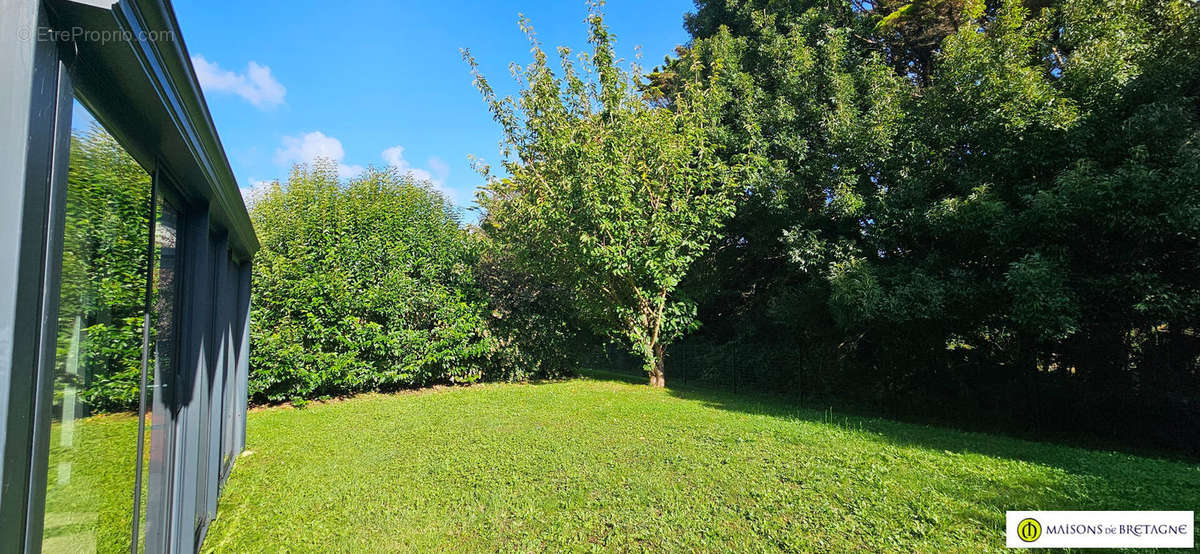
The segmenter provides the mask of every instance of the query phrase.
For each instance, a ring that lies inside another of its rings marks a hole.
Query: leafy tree
[[[520,73],[525,81],[518,100],[498,99],[468,51],[463,51],[487,104],[504,131],[505,178],[491,178],[479,201],[488,212],[482,227],[491,239],[538,279],[569,291],[576,314],[602,336],[623,340],[643,362],[652,385],[664,386],[664,347],[694,326],[694,304],[677,291],[692,262],[706,251],[733,210],[734,170],[717,155],[718,145],[709,137],[715,121],[708,96],[694,80],[683,83],[671,109],[649,105],[636,89],[640,74],[620,68],[598,4],[592,4],[589,17],[592,54],[581,58],[593,70],[580,75],[567,48],[559,48],[563,72],[556,76],[526,19],[520,22],[533,47],[534,61]]]
[[[647,92],[662,104],[710,58],[724,61],[705,83],[720,90],[718,138],[723,156],[749,145],[767,158],[736,198],[737,214],[682,289],[698,300],[705,341],[792,351],[769,374],[782,387],[818,384],[838,394],[962,419],[965,413],[991,418],[1037,413],[1040,424],[1112,434],[1118,423],[1124,436],[1178,444],[1200,436],[1195,425],[1173,435],[1159,431],[1196,419],[1200,361],[1200,195],[1196,148],[1200,131],[1200,11],[1189,1],[1038,0],[874,2],[775,2],[768,0],[700,0],[685,22],[694,39],[652,74]]]
[[[650,95],[669,93],[683,81],[697,78],[692,68],[717,67],[706,81],[719,90],[721,123],[716,134],[723,156],[750,147],[767,159],[748,179],[736,197],[737,211],[726,232],[684,286],[699,300],[705,339],[722,343],[746,343],[751,351],[793,351],[773,366],[775,385],[789,386],[794,377],[781,373],[801,358],[812,367],[832,368],[844,354],[845,334],[836,328],[827,305],[833,268],[851,265],[872,253],[862,230],[869,225],[881,175],[896,152],[896,139],[905,116],[904,99],[910,85],[892,72],[884,57],[858,37],[871,31],[869,22],[857,20],[850,6],[817,2],[698,1],[696,11],[685,20],[694,41],[651,75]],[[730,359],[722,365],[744,369],[742,359]]]
[[[1103,382],[1107,391],[1145,386],[1166,368],[1138,367],[1145,339],[1167,329],[1196,329],[1196,318],[1185,314],[1200,298],[1196,275],[1200,202],[1195,183],[1198,79],[1196,45],[1200,35],[1200,18],[1194,8],[1178,2],[1147,2],[1134,5],[1065,1],[1034,11],[1009,0],[990,11],[977,4],[972,25],[943,41],[931,84],[910,107],[906,155],[885,181],[891,186],[872,230],[878,250],[889,254],[876,265],[885,289],[912,287],[918,277],[951,294],[919,300],[923,306],[938,306],[920,326],[936,319],[944,334],[964,337],[969,345],[987,345],[991,358],[1015,374],[1067,367],[1078,380]],[[893,326],[915,311],[909,303],[897,303],[877,314]]]
[[[576,369],[583,354],[594,351],[599,347],[597,339],[580,319],[573,309],[573,296],[568,289],[547,281],[523,268],[513,257],[511,251],[490,241],[487,236],[480,234],[481,253],[477,267],[477,279],[486,296],[488,304],[487,332],[494,341],[488,367],[497,379],[518,380],[535,376],[548,377],[564,375]]]

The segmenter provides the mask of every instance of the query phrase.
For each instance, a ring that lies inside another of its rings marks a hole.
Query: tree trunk
[[[650,386],[657,388],[665,388],[665,377],[661,369],[655,369],[651,370],[649,377],[649,382]]]
[[[658,388],[663,388],[666,386],[664,368],[664,349],[661,344],[657,344],[652,348],[653,356],[652,364],[649,372],[650,376],[650,386]]]

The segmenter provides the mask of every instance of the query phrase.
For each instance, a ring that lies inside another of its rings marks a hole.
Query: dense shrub
[[[480,285],[486,292],[489,307],[488,330],[495,341],[489,366],[498,379],[517,380],[533,377],[553,377],[571,373],[579,367],[582,354],[588,353],[599,346],[601,339],[590,332],[574,310],[570,291],[522,270],[505,249],[481,236],[481,240],[485,247],[479,261],[477,273]]]
[[[251,201],[251,214],[263,247],[255,258],[253,280],[250,394],[255,401],[282,401],[442,383],[469,383],[484,378],[490,350],[495,343],[486,333],[487,305],[473,274],[479,251],[477,241],[461,227],[457,212],[437,191],[393,170],[371,170],[345,184],[339,183],[335,166],[320,161],[311,166],[296,166],[286,184],[278,184]]]

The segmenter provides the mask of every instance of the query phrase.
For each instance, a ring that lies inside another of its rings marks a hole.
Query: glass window
[[[179,268],[181,248],[178,211],[160,196],[156,204],[155,246],[156,256],[152,281],[152,337],[150,342],[154,347],[153,366],[153,384],[151,427],[147,448],[149,452],[149,495],[144,503],[145,532],[139,537],[159,551],[167,550],[165,532],[168,526],[171,503],[169,495],[173,472],[173,434],[174,418],[172,412],[174,388],[166,385],[177,381],[176,375],[179,339],[177,309],[180,290]]]
[[[129,551],[138,450],[138,412],[142,391],[142,359],[150,233],[151,177],[78,103],[72,132],[66,201],[60,298],[43,537],[43,552],[112,552]]]

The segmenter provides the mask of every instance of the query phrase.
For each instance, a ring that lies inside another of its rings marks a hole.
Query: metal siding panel
[[[209,216],[206,208],[187,214],[181,226],[183,230],[182,252],[184,281],[181,294],[180,365],[175,398],[179,415],[176,425],[177,440],[175,458],[173,511],[176,516],[173,520],[170,531],[171,552],[187,554],[194,551],[196,540],[196,502],[198,490],[198,463],[201,440],[202,400],[206,386],[205,379],[210,363],[212,274],[211,265],[211,246],[209,242]]]
[[[241,344],[239,350],[237,373],[238,388],[236,392],[238,401],[235,427],[236,431],[236,441],[234,449],[235,456],[240,454],[246,447],[246,427],[248,404],[248,390],[249,356],[251,345],[250,329],[251,325],[250,305],[251,301],[251,262],[245,262],[240,269],[240,281],[239,318],[241,322]]]
[[[206,500],[205,520],[211,520],[216,514],[221,467],[221,428],[223,417],[224,385],[225,367],[228,363],[227,341],[229,316],[225,308],[226,304],[223,299],[228,287],[227,278],[229,261],[227,237],[221,236],[214,243],[213,337],[215,350],[214,363],[210,370],[211,379],[208,400],[208,421],[209,433],[207,445],[207,461],[204,493]]]
[[[44,344],[44,311],[56,309],[57,289],[46,295],[46,270],[60,263],[46,249],[61,244],[61,220],[64,207],[61,196],[52,196],[52,182],[63,157],[60,136],[64,116],[69,127],[69,105],[65,115],[60,109],[61,88],[71,84],[60,81],[61,67],[54,43],[32,40],[39,24],[46,24],[46,14],[40,12],[38,2],[23,0],[0,0],[0,33],[0,51],[6,52],[0,63],[6,84],[0,88],[0,183],[0,257],[10,262],[0,267],[0,450],[0,551],[36,551],[40,546],[45,474],[34,475],[39,467],[44,468],[47,450],[34,447],[41,434],[36,433],[38,383],[51,373],[40,365],[48,348],[53,355],[53,333],[50,345]],[[32,519],[39,528],[35,536],[27,536]]]
[[[55,113],[55,133],[52,152],[49,204],[47,218],[42,288],[37,386],[33,422],[33,444],[29,477],[30,490],[26,523],[26,549],[30,552],[40,551],[44,513],[53,393],[53,370],[55,361],[66,199],[67,195],[73,91],[70,78],[64,65],[56,60],[58,79]]]
[[[24,216],[28,150],[33,99],[31,86],[35,78],[35,43],[20,38],[36,32],[39,3],[31,0],[0,0],[0,50],[6,54],[0,59],[0,74],[8,85],[0,87],[0,260],[18,260],[22,259],[21,238],[26,222]],[[17,374],[12,369],[24,367],[26,354],[18,344],[25,342],[20,330],[27,328],[18,307],[21,264],[12,263],[0,265],[0,454],[0,498],[11,498],[17,491],[10,477],[4,475],[8,441],[9,400],[11,381]],[[12,546],[11,540],[19,541],[20,532],[10,538],[11,511],[0,503],[0,545]],[[22,385],[17,384],[16,396],[21,396]],[[24,446],[14,445],[17,452],[25,450]],[[23,475],[23,470],[18,469],[16,475]]]
[[[160,290],[158,294],[169,294],[170,310],[166,315],[174,319],[167,328],[171,336],[159,335],[155,347],[155,388],[151,436],[151,460],[147,505],[146,552],[167,552],[173,511],[172,494],[177,466],[174,454],[178,431],[179,405],[174,396],[180,382],[180,360],[182,335],[179,331],[182,313],[182,249],[173,248],[168,259],[160,250],[156,252],[156,260],[162,267],[161,272],[171,271],[169,290]],[[184,237],[183,222],[176,210],[174,219],[165,214],[174,207],[163,203],[164,219],[172,223],[176,236],[176,247],[181,247]],[[165,187],[161,172],[156,172],[155,188]],[[158,347],[170,350],[164,354]],[[162,322],[158,328],[162,332]]]
[[[226,363],[224,367],[224,385],[222,391],[223,405],[222,414],[220,455],[221,461],[221,485],[227,477],[232,466],[235,440],[235,425],[237,409],[237,391],[238,344],[240,340],[240,326],[238,322],[238,306],[240,298],[240,283],[239,266],[230,261],[226,271],[226,286],[222,296],[225,312],[224,339],[226,347]]]

